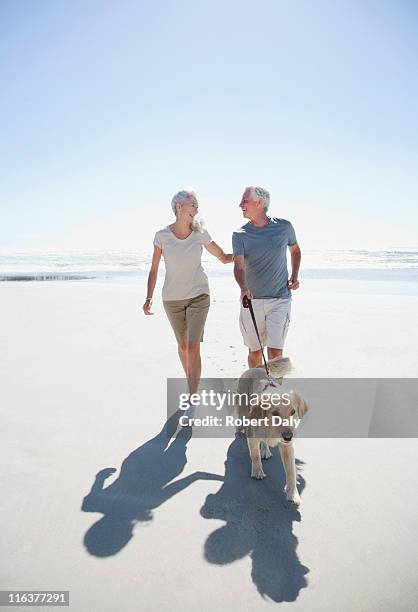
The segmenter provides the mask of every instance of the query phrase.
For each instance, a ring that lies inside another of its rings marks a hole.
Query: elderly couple
[[[173,197],[171,205],[176,218],[172,224],[156,232],[154,240],[154,252],[148,280],[147,297],[142,309],[146,315],[151,315],[152,297],[156,283],[161,255],[164,256],[166,272],[162,293],[163,305],[177,340],[179,356],[187,378],[190,394],[197,391],[201,373],[200,345],[210,304],[208,279],[201,264],[203,246],[223,263],[234,263],[234,276],[241,290],[241,309],[239,322],[244,342],[249,351],[248,362],[250,368],[255,367],[262,362],[260,345],[248,309],[242,306],[242,298],[246,296],[251,299],[262,344],[268,347],[268,359],[281,356],[290,321],[291,291],[299,287],[298,277],[301,255],[292,224],[287,220],[266,216],[270,200],[269,191],[259,187],[246,187],[239,206],[248,222],[235,232],[232,237],[233,254],[226,254],[197,221],[198,203],[195,193],[191,191],[180,191]],[[290,249],[292,272],[289,280],[287,269],[286,249]]]

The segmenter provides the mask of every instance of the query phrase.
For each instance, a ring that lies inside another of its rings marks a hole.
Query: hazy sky
[[[200,198],[201,212],[213,237],[229,250],[231,231],[242,223],[238,205],[244,186],[257,183],[271,190],[271,214],[292,220],[301,245],[309,247],[418,247],[418,5],[415,0],[371,1],[363,0],[300,2],[225,0],[156,1],[100,0],[0,0],[0,204],[1,210],[0,247],[78,248],[95,247],[152,249],[153,232],[172,221],[170,202],[173,193],[183,187],[194,187]]]

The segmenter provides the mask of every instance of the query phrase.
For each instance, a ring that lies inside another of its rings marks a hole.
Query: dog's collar
[[[269,386],[277,387],[278,386],[282,384],[283,378],[283,377],[278,378],[280,379],[273,379],[269,374],[267,381],[268,381],[264,388],[264,390]]]

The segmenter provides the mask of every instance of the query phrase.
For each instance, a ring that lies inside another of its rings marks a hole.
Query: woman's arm
[[[154,246],[154,251],[152,260],[151,267],[148,278],[147,289],[147,296],[143,308],[144,314],[149,315],[155,314],[150,311],[152,302],[152,298],[156,283],[157,282],[158,270],[162,252],[161,248],[155,245]]]
[[[222,263],[226,264],[227,263],[232,263],[233,259],[233,255],[231,254],[225,254],[221,247],[218,244],[213,241],[211,241],[205,248],[207,249],[209,253],[210,253],[219,259]]]

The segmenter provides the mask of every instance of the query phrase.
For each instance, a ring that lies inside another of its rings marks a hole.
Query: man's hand
[[[245,296],[249,299],[253,299],[253,295],[250,289],[246,288],[241,290],[241,303],[244,296]]]
[[[295,290],[299,288],[298,275],[301,259],[301,251],[299,246],[296,242],[295,244],[289,246],[289,250],[291,254],[291,276],[288,282],[288,288],[291,290]]]
[[[299,288],[299,282],[297,278],[295,278],[291,277],[288,281],[288,288],[291,290],[295,290]]]
[[[144,304],[143,307],[143,311],[145,315],[152,315],[155,313],[151,312],[151,310],[152,300],[149,300],[147,299]]]

